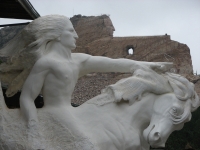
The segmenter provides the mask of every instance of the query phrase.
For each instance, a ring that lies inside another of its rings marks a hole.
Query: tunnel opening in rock
[[[134,49],[133,45],[127,45],[126,50],[128,55],[133,55],[134,53]]]

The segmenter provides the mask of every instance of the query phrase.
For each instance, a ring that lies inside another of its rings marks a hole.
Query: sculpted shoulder
[[[52,62],[50,59],[51,58],[45,57],[40,57],[42,58],[38,59],[34,65],[32,70],[35,72],[39,72],[47,70],[50,70],[53,63]]]
[[[71,55],[73,60],[77,61],[75,62],[83,63],[88,60],[88,59],[92,56],[87,54],[81,53],[72,53]]]

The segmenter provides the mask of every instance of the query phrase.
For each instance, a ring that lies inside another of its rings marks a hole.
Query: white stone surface
[[[191,111],[194,111],[200,104],[199,98],[194,91],[194,85],[179,75],[171,74],[160,75],[155,73],[151,73],[141,70],[136,70],[133,76],[119,81],[115,84],[109,86],[103,90],[101,94],[88,101],[82,105],[76,108],[63,106],[49,106],[37,110],[38,122],[37,126],[27,126],[27,123],[19,109],[8,109],[6,106],[1,92],[0,125],[1,135],[0,140],[1,148],[2,150],[13,149],[19,150],[30,149],[42,149],[55,150],[59,149],[84,150],[102,150],[109,149],[124,150],[128,149],[141,150],[148,150],[150,145],[153,147],[164,147],[166,141],[171,132],[181,129],[185,123],[191,119]]]
[[[1,97],[0,114],[1,118],[0,131],[1,134],[0,145],[2,149],[29,149],[40,149],[57,150],[61,149],[74,150],[124,150],[128,149],[141,150],[148,150],[150,145],[153,147],[163,147],[169,135],[173,131],[181,128],[185,122],[189,121],[191,116],[190,112],[196,109],[199,105],[199,99],[194,90],[194,86],[184,78],[178,75],[172,74],[163,74],[173,65],[169,63],[140,62],[126,59],[112,59],[104,57],[77,53],[71,54],[71,52],[76,46],[75,42],[78,37],[69,19],[63,16],[55,15],[41,17],[35,20],[31,23],[15,38],[4,49],[0,50],[1,55],[8,56],[13,54],[14,59],[21,56],[25,53],[30,55],[37,56],[33,66],[24,65],[25,68],[32,68],[30,74],[25,78],[20,99],[20,110],[17,109],[13,110],[6,108],[2,95]],[[103,90],[101,94],[77,108],[71,107],[71,96],[78,78],[91,72],[130,72],[134,73],[133,77],[121,80],[115,84],[109,86]],[[35,99],[41,92],[44,99],[44,107],[40,109],[36,109],[34,102]],[[17,51],[13,50],[14,45],[19,43]],[[2,73],[5,70],[1,69]],[[10,64],[3,64],[4,66]]]

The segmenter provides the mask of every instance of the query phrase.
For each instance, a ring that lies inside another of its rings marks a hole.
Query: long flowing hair
[[[0,56],[11,57],[17,55],[18,55],[24,52],[29,53],[34,53],[39,56],[49,51],[45,47],[46,45],[49,41],[54,40],[59,37],[65,28],[67,23],[70,21],[67,17],[60,15],[48,15],[46,16],[40,17],[36,19],[29,24],[20,32],[0,50]]]

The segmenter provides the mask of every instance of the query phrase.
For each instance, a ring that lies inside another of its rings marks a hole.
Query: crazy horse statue
[[[164,147],[167,139],[174,130],[179,130],[183,127],[184,123],[191,119],[191,112],[197,109],[200,104],[199,98],[194,90],[194,85],[182,76],[166,72],[172,65],[171,63],[151,62],[141,62],[125,59],[114,59],[98,56],[92,56],[85,54],[71,52],[76,46],[75,42],[78,37],[70,21],[67,17],[58,15],[50,15],[36,19],[27,26],[0,51],[1,56],[7,57],[7,62],[0,64],[0,74],[1,82],[8,87],[6,94],[11,96],[21,89],[20,104],[20,109],[8,109],[5,104],[2,91],[0,97],[0,150],[33,150],[37,149],[56,150],[147,150],[151,147],[157,148]],[[133,76],[121,80],[116,83],[105,88],[101,94],[89,100],[82,105],[76,108],[71,106],[71,96],[78,78],[90,72],[132,72]],[[37,109],[34,104],[34,100],[41,93],[44,99],[44,107]]]

